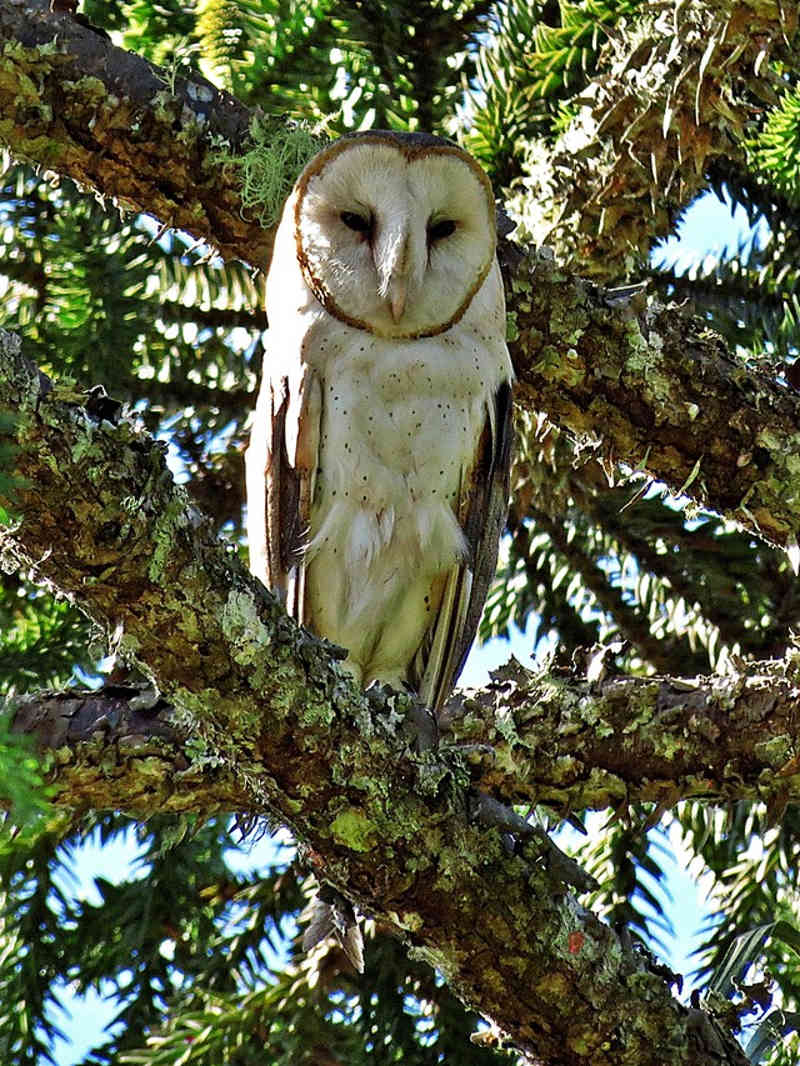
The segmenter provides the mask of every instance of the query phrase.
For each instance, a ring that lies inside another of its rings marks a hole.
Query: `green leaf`
[[[763,946],[769,937],[774,937],[800,955],[800,931],[784,919],[759,925],[745,931],[733,939],[726,954],[712,975],[708,985],[708,991],[724,996],[729,995],[738,975],[760,956]]]

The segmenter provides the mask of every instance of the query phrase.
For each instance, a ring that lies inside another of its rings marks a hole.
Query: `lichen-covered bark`
[[[500,670],[483,690],[455,695],[444,710],[454,721],[443,739],[474,746],[481,787],[511,802],[541,802],[561,811],[608,808],[643,801],[672,805],[683,798],[702,797],[713,800],[761,799],[776,808],[800,796],[800,682],[799,663],[792,659],[743,665],[738,675],[688,679],[614,677],[592,683],[581,678],[533,674],[513,662]]]
[[[526,408],[546,411],[551,418],[579,436],[599,441],[607,458],[654,476],[712,510],[731,517],[769,542],[795,548],[800,535],[800,496],[795,489],[800,477],[800,393],[764,373],[745,366],[703,322],[680,307],[646,302],[641,294],[619,296],[562,274],[549,255],[532,253],[514,260],[506,272],[515,338],[509,344],[518,376],[517,403]]]
[[[577,677],[532,673],[513,661],[498,671],[484,689],[454,694],[441,715],[440,752],[463,761],[473,787],[511,803],[543,804],[563,812],[647,802],[668,805],[691,796],[724,802],[757,798],[774,808],[800,800],[800,679],[796,660],[745,664],[740,675],[689,679],[619,677],[593,683]],[[146,816],[155,810],[236,811],[261,812],[232,770],[218,761],[186,757],[193,741],[175,725],[172,705],[136,686],[110,685],[98,691],[31,694],[17,701],[11,728],[34,739],[46,766],[53,766],[54,801],[79,809],[117,809]]]
[[[505,243],[512,349],[520,384],[516,403],[545,412],[571,432],[601,440],[607,457],[641,469],[713,510],[730,515],[773,544],[795,547],[800,529],[800,495],[792,488],[800,472],[800,405],[796,394],[741,363],[686,307],[644,307],[642,299],[616,297],[559,273],[551,259],[532,253],[522,259]],[[268,259],[272,236],[242,214],[236,175],[213,158],[222,144],[234,155],[243,145],[252,113],[199,78],[170,85],[166,75],[64,15],[49,14],[48,0],[0,0],[0,137],[16,152],[215,244],[221,252],[263,267]],[[796,30],[792,4],[760,3],[677,5],[676,18],[712,21],[718,41],[700,80],[696,30],[686,37],[686,77],[675,92],[701,85],[701,108],[712,107],[706,95],[719,65],[732,77],[753,61],[752,50],[760,40],[766,54]],[[642,205],[642,188],[634,182],[629,195],[615,177],[626,215],[653,234],[659,217]],[[702,121],[729,139],[735,123],[718,101]],[[625,138],[651,137],[657,116],[651,108],[643,125],[624,126]],[[685,203],[695,190],[684,177],[671,183],[670,203]],[[763,32],[759,38],[742,36],[744,16],[752,17]],[[768,63],[761,61],[758,84],[766,84]],[[623,123],[624,107],[603,121]],[[610,265],[616,261],[605,246],[600,252]],[[631,165],[631,156],[622,151],[620,167]],[[586,212],[601,210],[589,196]],[[683,132],[664,157],[671,160]],[[619,85],[635,84],[621,72]],[[611,227],[607,239],[625,228]]]
[[[434,965],[463,999],[495,1022],[515,1046],[551,1066],[745,1065],[746,1059],[734,1041],[705,1016],[678,1004],[659,975],[575,900],[542,863],[543,854],[530,842],[511,855],[497,830],[472,822],[468,775],[458,757],[442,752],[410,756],[405,697],[376,690],[360,694],[337,667],[329,647],[293,625],[267,591],[245,572],[234,553],[214,540],[209,525],[170,480],[161,448],[126,422],[117,426],[103,419],[104,409],[48,382],[23,358],[13,337],[0,333],[0,409],[15,414],[16,473],[23,479],[12,505],[19,522],[2,534],[1,551],[62,593],[73,597],[114,635],[117,643],[150,671],[194,740],[187,753],[202,763],[215,758],[238,780],[258,810],[267,807],[305,842],[321,874],[404,939],[413,953]]]
[[[238,256],[264,269],[271,253],[272,234],[243,218],[238,175],[219,163],[220,148],[235,154],[245,143],[253,113],[198,74],[190,79],[174,78],[133,54],[113,46],[107,38],[76,21],[68,14],[50,13],[48,0],[0,0],[0,141],[9,145],[16,156],[52,169],[117,200],[125,208],[147,212],[166,224],[212,242],[224,257]]]
[[[194,812],[209,816],[220,812],[245,811],[256,815],[264,812],[225,762],[213,756],[206,759],[192,748],[192,739],[174,724],[174,708],[154,692],[131,685],[106,685],[101,690],[85,691],[44,692],[10,699],[2,709],[10,715],[10,729],[34,741],[43,768],[53,781],[52,801],[76,811],[114,810],[145,818],[157,812],[177,813]]]
[[[784,86],[772,66],[775,60],[793,65],[792,45],[798,26],[797,4],[773,0],[676,0],[672,3],[652,4],[637,24],[636,32],[610,33],[593,80],[573,103],[577,113],[554,147],[532,144],[524,168],[526,173],[513,207],[535,242],[554,246],[561,266],[607,279],[621,276],[649,252],[656,237],[670,233],[678,211],[706,186],[708,167],[717,159],[745,162],[745,140],[762,106],[774,103]]]

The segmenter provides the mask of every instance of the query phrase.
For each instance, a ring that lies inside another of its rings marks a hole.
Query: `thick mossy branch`
[[[687,679],[618,677],[592,683],[578,677],[532,673],[513,661],[497,672],[485,689],[454,694],[442,714],[441,752],[461,760],[473,786],[509,803],[544,804],[561,813],[647,802],[673,806],[679,799],[700,798],[716,802],[760,799],[774,809],[800,800],[800,692],[796,657],[748,665],[736,676]],[[263,812],[228,764],[195,750],[193,738],[176,726],[172,705],[139,686],[117,684],[95,691],[44,692],[14,701],[12,729],[34,741],[53,780],[54,802],[80,809],[115,809],[146,817],[158,810]]]
[[[136,55],[114,47],[107,38],[64,14],[50,13],[48,0],[1,0],[0,5],[0,143],[6,143],[15,156],[70,177],[131,210],[145,212],[214,245],[224,257],[237,256],[264,269],[271,253],[272,234],[244,215],[241,197],[241,174],[221,164],[221,157],[247,151],[253,112],[200,76],[172,78]]]
[[[168,474],[162,449],[128,422],[112,424],[113,408],[53,385],[23,358],[16,339],[0,333],[0,410],[14,414],[16,496],[0,503],[19,517],[0,542],[7,563],[25,566],[41,581],[75,599],[151,672],[194,742],[193,757],[202,765],[215,759],[252,799],[252,810],[268,809],[313,850],[320,877],[333,883],[405,941],[412,952],[438,969],[462,999],[496,1023],[516,1047],[553,1066],[662,1066],[666,1058],[678,1066],[745,1066],[739,1045],[697,1011],[689,1011],[671,997],[663,978],[575,900],[547,863],[550,852],[531,840],[512,855],[498,830],[471,820],[474,798],[462,756],[444,751],[411,757],[407,698],[381,690],[359,693],[337,667],[332,649],[298,628],[212,532]]]
[[[648,303],[642,294],[615,293],[561,274],[548,253],[514,258],[506,271],[509,304],[513,311],[513,339],[509,344],[519,380],[515,400],[525,408],[543,411],[579,437],[599,442],[609,463],[622,462],[665,482],[674,492],[684,492],[702,506],[732,518],[767,541],[785,547],[796,547],[800,530],[800,394],[730,354],[721,338],[684,306]]]
[[[511,802],[542,803],[562,812],[613,807],[643,801],[672,806],[680,799],[695,797],[727,801],[757,798],[777,807],[800,798],[800,664],[793,656],[786,660],[748,664],[735,676],[686,679],[618,677],[592,683],[580,678],[531,673],[514,662],[498,671],[484,690],[455,695],[445,709],[444,741],[474,746],[474,759],[480,767],[480,787]]]
[[[252,795],[225,761],[208,753],[174,723],[175,709],[148,687],[117,684],[90,691],[41,692],[35,695],[9,699],[2,710],[10,714],[10,730],[31,740],[52,783],[51,801],[78,812],[114,810],[145,819],[161,812],[174,813],[197,812],[207,815],[247,810],[250,814],[269,813],[266,806],[259,810]]]

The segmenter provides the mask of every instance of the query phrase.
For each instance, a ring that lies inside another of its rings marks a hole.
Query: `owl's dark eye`
[[[447,237],[453,234],[456,228],[456,224],[454,220],[450,219],[443,219],[428,225],[427,235],[429,243],[433,243],[439,240]]]
[[[341,220],[347,227],[356,232],[361,233],[369,233],[372,229],[372,219],[354,212],[345,211],[340,214]]]

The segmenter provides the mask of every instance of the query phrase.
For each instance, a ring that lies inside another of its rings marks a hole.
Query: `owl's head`
[[[295,247],[305,281],[321,304],[336,318],[380,336],[400,338],[426,337],[441,333],[459,320],[484,281],[494,258],[496,244],[493,195],[489,180],[475,160],[453,144],[430,135],[377,131],[345,137],[320,152],[300,175],[288,211],[293,203]]]

